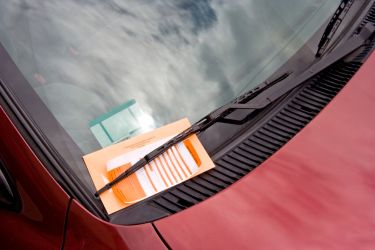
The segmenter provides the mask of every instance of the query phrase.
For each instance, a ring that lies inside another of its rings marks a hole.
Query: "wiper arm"
[[[251,113],[257,110],[263,109],[275,101],[311,78],[332,64],[346,56],[363,45],[368,38],[373,34],[375,29],[373,25],[367,24],[358,35],[354,35],[328,55],[313,65],[307,70],[293,79],[286,79],[291,73],[287,73],[270,82],[265,82],[254,89],[237,98],[230,103],[219,108],[206,116],[196,123],[164,144],[154,150],[145,156],[113,180],[105,185],[95,193],[96,197],[107,190],[111,189],[113,185],[118,183],[125,178],[142,168],[154,159],[168,150],[172,146],[186,139],[193,134],[198,134],[205,130],[217,122],[236,124],[242,124],[248,121]],[[238,120],[224,118],[233,111],[239,109],[245,109],[249,110],[249,114],[244,119]]]
[[[355,0],[342,0],[340,4],[335,12],[331,18],[324,32],[320,41],[319,40],[318,48],[317,52],[315,56],[320,57],[325,51],[333,36],[336,32],[342,21],[346,15],[352,5],[354,1]]]
[[[157,148],[146,155],[132,166],[110,182],[108,183],[96,192],[95,195],[97,197],[105,191],[110,189],[111,187],[132,174],[146,165],[151,161],[168,150],[169,148],[186,139],[190,136],[194,134],[198,134],[202,132],[208,128],[212,125],[217,122],[240,124],[247,122],[244,120],[229,122],[224,117],[234,110],[239,109],[243,109],[256,110],[258,107],[252,107],[250,103],[243,103],[250,99],[254,96],[260,93],[266,89],[270,86],[278,82],[282,81],[290,75],[289,72],[282,75],[271,81],[266,81],[261,84],[255,88],[238,97],[230,103],[227,104],[215,110],[204,117],[197,122],[192,125],[187,129]]]

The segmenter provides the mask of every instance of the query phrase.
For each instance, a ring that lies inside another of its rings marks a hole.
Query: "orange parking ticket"
[[[215,166],[195,134],[173,146],[164,153],[157,157],[148,164],[131,175],[124,179],[107,191],[101,194],[100,197],[108,213],[110,214],[129,206],[187,180],[204,172]],[[146,133],[89,154],[84,156],[84,160],[97,190],[99,189],[122,173],[144,156],[187,128],[191,125],[187,119],[183,119],[178,121]]]

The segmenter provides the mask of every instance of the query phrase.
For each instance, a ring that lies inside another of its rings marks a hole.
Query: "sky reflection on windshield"
[[[270,1],[244,0],[227,1],[223,0],[161,0],[157,1],[135,0],[108,0],[104,1],[82,0],[47,1],[37,0],[15,0],[0,2],[0,40],[30,83],[58,120],[85,153],[97,149],[97,144],[88,126],[93,119],[130,100],[134,99],[142,110],[151,117],[153,126],[158,127],[187,116],[193,122],[219,106],[223,105],[242,92],[251,88],[271,74],[284,62],[293,55],[332,13],[339,1],[305,0]]]

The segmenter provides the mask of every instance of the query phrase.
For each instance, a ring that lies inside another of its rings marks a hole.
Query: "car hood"
[[[330,104],[298,134],[276,153],[252,172],[225,190],[205,201],[181,212],[155,222],[158,231],[172,249],[234,249],[241,248],[268,249],[320,249],[324,248],[335,249],[366,249],[375,246],[375,116],[373,112],[375,105],[375,53],[374,53]]]

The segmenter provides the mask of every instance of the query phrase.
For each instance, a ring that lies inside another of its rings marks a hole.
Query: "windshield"
[[[0,41],[39,97],[81,150],[82,155],[186,117],[193,123],[211,111],[226,103],[245,91],[251,89],[271,75],[300,49],[330,17],[341,1],[305,0],[266,1],[258,0],[104,0],[99,1],[89,0],[14,0],[0,2]],[[84,170],[79,170],[76,175],[88,175]]]

